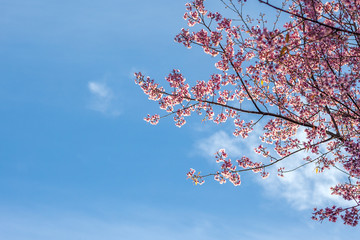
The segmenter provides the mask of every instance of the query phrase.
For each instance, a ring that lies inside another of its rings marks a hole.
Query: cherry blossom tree
[[[245,0],[221,0],[228,12],[229,17],[225,17],[222,13],[205,9],[204,0],[196,0],[186,4],[185,20],[191,29],[183,28],[174,40],[188,48],[194,46],[202,48],[204,52],[217,60],[213,73],[207,81],[199,80],[191,86],[186,81],[180,70],[174,70],[165,78],[168,83],[168,88],[163,86],[139,72],[135,74],[135,81],[150,99],[158,102],[163,110],[167,112],[164,116],[173,115],[176,126],[180,127],[186,123],[185,118],[195,114],[202,115],[204,120],[219,124],[231,120],[234,125],[233,136],[245,138],[252,132],[256,124],[261,124],[263,132],[255,151],[263,156],[261,161],[244,156],[232,162],[223,148],[216,153],[216,161],[220,164],[219,171],[204,176],[192,169],[186,175],[197,184],[203,184],[206,177],[212,177],[221,183],[228,181],[237,186],[241,184],[240,173],[247,171],[258,173],[265,179],[269,174],[266,169],[277,164],[278,175],[282,176],[308,164],[315,164],[317,173],[325,174],[328,169],[334,168],[346,174],[348,181],[339,183],[331,188],[333,194],[338,195],[352,203],[351,207],[335,206],[314,210],[312,219],[321,221],[325,219],[335,222],[340,217],[346,225],[356,226],[359,220],[360,194],[360,101],[359,97],[360,67],[360,0],[336,0],[328,2],[317,0],[288,0],[282,1],[258,0],[266,9],[276,12],[275,20],[269,24],[261,13],[255,21],[244,12]],[[285,169],[280,163],[302,153],[303,163],[294,169]],[[161,118],[159,114],[145,116],[146,121],[156,125]],[[298,137],[301,131],[305,133],[306,139]],[[251,116],[257,120],[249,122],[247,116]]]

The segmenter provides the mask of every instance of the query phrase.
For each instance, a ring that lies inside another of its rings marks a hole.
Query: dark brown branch
[[[211,105],[215,105],[223,107],[237,111],[251,114],[267,116],[271,116],[277,118],[293,123],[297,125],[306,127],[311,128],[315,128],[317,130],[318,126],[307,123],[297,121],[297,120],[289,118],[289,117],[274,113],[268,112],[264,112],[260,110],[259,111],[255,111],[243,109],[228,105],[206,100],[199,100],[194,98],[183,96],[181,96],[185,99],[191,101],[203,102],[207,103]],[[344,141],[345,139],[340,135],[327,130],[325,132],[333,138],[339,139],[340,141]],[[157,90],[159,93],[170,96],[174,96],[174,95],[163,91]]]

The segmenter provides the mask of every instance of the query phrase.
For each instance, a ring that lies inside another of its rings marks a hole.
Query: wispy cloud
[[[88,85],[89,89],[91,92],[99,97],[104,98],[108,98],[112,96],[111,90],[104,84],[102,83],[93,82],[89,82]]]
[[[214,216],[197,212],[195,215],[193,211],[179,211],[175,210],[167,211],[163,211],[159,209],[150,209],[139,206],[136,208],[128,207],[128,210],[120,211],[120,215],[110,217],[105,213],[98,216],[68,211],[60,211],[46,208],[46,214],[41,210],[37,212],[27,210],[23,210],[14,212],[2,211],[0,218],[0,238],[13,240],[28,239],[28,240],[63,239],[73,240],[77,239],[98,240],[103,239],[110,240],[114,239],[135,240],[141,239],[150,240],[166,240],[201,239],[214,240],[219,239],[225,236],[228,240],[238,239],[242,237],[246,237],[251,233],[245,232],[232,232],[231,228],[218,221]],[[242,221],[245,226],[251,227],[249,223]],[[251,238],[254,239],[264,239],[262,238]]]
[[[228,135],[225,131],[219,131],[206,138],[200,140],[196,142],[195,147],[196,147],[196,151],[205,157],[213,157],[216,152],[220,149],[222,148],[226,149],[226,151],[232,155],[237,155],[241,154],[242,147],[242,143],[241,139],[238,139]]]
[[[315,173],[315,164],[309,164],[295,171],[285,174],[284,177],[278,177],[275,171],[277,169],[273,169],[270,177],[265,180],[259,180],[259,182],[264,188],[267,194],[273,197],[283,197],[295,208],[301,210],[306,209],[310,209],[314,207],[323,207],[333,204],[346,205],[350,203],[335,195],[331,195],[330,187],[334,186],[338,183],[344,181],[344,174],[336,169],[328,170],[322,173]],[[292,158],[294,159],[289,159],[288,164],[284,164],[287,168],[285,169],[291,169],[305,162],[299,158]]]
[[[92,97],[90,101],[89,108],[93,110],[98,111],[105,114],[116,116],[120,115],[120,111],[113,106],[113,103],[115,99],[115,96],[110,88],[103,82],[99,82],[92,81],[88,82],[88,89],[92,95]]]
[[[316,167],[315,162],[304,166],[291,172],[285,174],[284,177],[278,177],[276,168],[271,169],[272,173],[268,179],[259,181],[264,187],[266,189],[266,193],[272,196],[279,196],[284,198],[295,208],[301,210],[306,209],[310,209],[314,207],[322,207],[334,204],[338,204],[342,206],[349,205],[350,202],[344,200],[340,197],[335,195],[331,195],[331,191],[330,188],[341,182],[345,181],[345,174],[333,168],[322,173],[316,173],[315,169]],[[307,152],[300,152],[300,153],[289,158],[281,164],[287,170],[293,169],[305,163],[303,159],[311,153]],[[306,141],[306,135],[303,128],[300,128],[297,134],[298,139],[301,141]]]
[[[259,176],[256,181],[263,187],[266,194],[274,198],[281,197],[287,200],[291,206],[299,210],[312,208],[316,206],[320,207],[330,204],[338,204],[345,205],[350,204],[337,196],[331,195],[330,187],[335,186],[336,184],[345,180],[345,175],[336,169],[332,169],[324,172],[315,174],[315,164],[309,164],[295,171],[285,174],[285,178],[277,176],[277,168],[283,165],[287,169],[292,169],[304,163],[303,158],[306,152],[295,157],[292,157],[274,167],[266,170],[271,173],[269,178],[264,180]],[[258,127],[248,138],[244,139],[232,136],[223,131],[219,131],[206,138],[200,140],[196,142],[196,152],[215,163],[214,153],[221,148],[225,148],[230,157],[239,158],[245,155],[251,158],[255,161],[264,161],[265,159],[259,155],[255,154],[253,149],[260,144],[259,136],[260,128]]]
[[[199,139],[195,144],[195,149],[194,149],[196,153],[205,157],[214,157],[214,153],[216,153],[219,149],[224,148],[230,156],[235,158],[239,158],[245,155],[249,157],[259,157],[253,150],[256,146],[260,145],[258,136],[260,132],[260,127],[256,126],[253,131],[248,138],[244,139],[240,137],[234,137],[231,133],[229,134],[226,132],[221,130],[216,132],[210,136],[205,138]]]
[[[61,209],[44,208],[35,210],[21,209],[3,210],[0,219],[0,239],[19,240],[25,239],[30,240],[61,240],[65,239],[70,240],[84,239],[89,240],[119,240],[136,240],[140,239],[149,240],[163,240],[204,239],[209,240],[226,239],[230,240],[241,239],[251,239],[255,240],[266,239],[272,240],[293,239],[320,239],[324,238],[333,240],[347,238],[354,238],[357,233],[354,229],[346,229],[341,224],[330,228],[325,225],[318,225],[313,230],[300,221],[293,222],[285,222],[281,220],[269,221],[274,220],[272,215],[262,221],[251,217],[245,218],[228,214],[228,218],[220,219],[216,216],[195,211],[148,209],[138,206],[138,208],[127,207],[128,211],[118,211],[116,216],[102,212],[102,214],[82,213]],[[284,228],[286,231],[284,236]]]

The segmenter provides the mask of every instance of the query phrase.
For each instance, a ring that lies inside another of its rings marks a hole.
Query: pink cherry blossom
[[[340,169],[348,178],[349,182],[341,182],[332,188],[332,193],[352,203],[348,208],[334,206],[314,210],[313,219],[321,221],[325,219],[334,222],[340,219],[347,225],[356,226],[359,220],[360,196],[360,29],[360,0],[332,1],[305,0],[275,1],[257,0],[269,11],[276,10],[283,21],[274,22],[269,29],[264,18],[257,19],[247,18],[247,14],[239,10],[246,1],[223,0],[229,12],[213,12],[206,9],[205,0],[195,0],[186,4],[185,18],[189,27],[195,30],[184,29],[175,37],[175,41],[189,48],[196,46],[216,59],[214,73],[210,75],[208,80],[197,80],[195,84],[189,85],[180,70],[175,69],[165,78],[168,87],[138,73],[135,74],[135,81],[150,99],[159,103],[161,109],[173,116],[176,126],[180,127],[186,123],[186,118],[194,114],[203,115],[203,121],[210,121],[219,124],[229,121],[234,123],[233,136],[245,138],[253,133],[256,124],[262,125],[261,145],[254,146],[254,151],[258,154],[258,158],[253,160],[246,156],[241,156],[233,162],[223,148],[215,154],[215,159],[219,166],[219,171],[203,175],[192,169],[186,175],[196,184],[203,184],[206,177],[213,176],[215,180],[222,184],[228,181],[237,186],[241,184],[240,174],[247,172],[259,173],[262,178],[270,176],[266,170],[276,164],[279,176],[286,177],[286,173],[297,169],[308,164],[314,164],[317,173],[326,175],[328,169]],[[300,153],[305,154],[304,163],[293,169],[285,169],[280,163]],[[145,116],[145,121],[156,125],[161,118],[159,114]]]

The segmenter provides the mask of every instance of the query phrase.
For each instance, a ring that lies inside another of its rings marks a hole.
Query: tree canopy
[[[235,185],[241,185],[240,173],[246,171],[253,171],[265,178],[269,175],[267,168],[277,165],[279,177],[286,176],[287,172],[295,170],[308,164],[315,164],[317,173],[326,174],[328,169],[334,168],[346,174],[348,181],[339,183],[331,189],[333,193],[352,203],[351,207],[331,206],[321,209],[314,209],[313,219],[321,221],[325,219],[335,222],[340,217],[346,225],[356,226],[359,220],[360,192],[360,101],[359,97],[360,67],[360,0],[333,1],[309,0],[259,1],[263,6],[276,11],[275,20],[269,24],[261,13],[259,19],[254,19],[244,11],[245,0],[221,0],[229,12],[227,17],[219,11],[211,11],[206,8],[203,0],[197,0],[186,4],[186,11],[184,18],[191,29],[183,28],[174,40],[189,48],[193,46],[201,47],[205,53],[217,59],[213,73],[207,81],[199,80],[193,85],[188,84],[179,69],[174,69],[166,78],[168,86],[161,86],[158,82],[138,72],[135,81],[150,98],[160,104],[160,108],[167,112],[166,116],[173,115],[176,126],[180,127],[186,123],[185,118],[195,114],[203,115],[203,121],[212,121],[217,124],[232,120],[234,125],[233,136],[245,138],[252,132],[256,124],[261,124],[263,131],[262,136],[254,151],[264,156],[263,161],[243,156],[232,162],[223,148],[217,152],[216,160],[220,165],[219,171],[205,175],[197,174],[193,168],[186,175],[197,184],[203,184],[205,178],[211,176],[221,183],[229,181]],[[294,169],[285,169],[280,162],[305,152],[303,163]],[[152,124],[157,124],[161,117],[156,114],[148,116],[144,119]],[[257,121],[249,121],[244,116],[257,116]],[[299,132],[305,132],[305,140],[299,136]],[[287,22],[278,21],[284,17]]]

